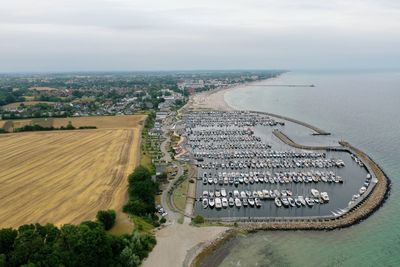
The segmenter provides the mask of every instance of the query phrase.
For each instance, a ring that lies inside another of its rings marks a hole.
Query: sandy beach
[[[232,90],[238,87],[229,87],[227,88],[223,88],[211,91],[208,91],[193,95],[190,99],[189,106],[191,108],[195,110],[207,109],[211,109],[225,111],[229,111],[234,109],[230,106],[228,104],[225,100],[225,94],[230,90]]]
[[[142,267],[166,266],[173,267],[189,266],[193,259],[206,247],[214,240],[223,234],[223,233],[230,228],[224,227],[195,227],[185,223],[181,224],[175,222],[156,232],[157,245],[155,247],[148,258],[143,262]]]

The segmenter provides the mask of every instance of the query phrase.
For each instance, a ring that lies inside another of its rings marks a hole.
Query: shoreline
[[[307,146],[295,143],[290,138],[285,135],[286,140],[281,139],[281,141],[293,147],[304,149],[322,149],[324,150],[335,149],[352,152],[367,163],[368,167],[374,174],[378,181],[366,198],[365,198],[348,212],[340,217],[334,219],[320,220],[316,221],[300,220],[296,222],[295,220],[282,222],[252,222],[234,223],[238,227],[233,228],[233,222],[228,223],[218,222],[218,223],[232,228],[225,231],[222,237],[213,241],[200,252],[189,266],[200,266],[204,258],[212,254],[214,250],[233,238],[239,233],[250,233],[260,231],[272,230],[281,231],[308,230],[316,230],[321,231],[334,230],[349,227],[360,223],[365,219],[370,216],[384,204],[390,194],[391,183],[390,179],[379,165],[368,155],[359,149],[354,147],[347,142],[341,141],[337,147],[320,146],[320,147]],[[211,92],[202,92],[200,97],[193,96],[188,103],[189,109],[197,111],[206,110],[233,111],[238,110],[227,102],[225,98],[225,94],[230,91],[247,85],[249,84],[244,84],[237,86],[217,89]],[[273,117],[279,118],[299,124],[316,132],[314,135],[328,135],[331,134],[310,124],[298,120],[267,112],[251,111],[252,112],[261,113]],[[201,100],[201,103],[195,102]]]

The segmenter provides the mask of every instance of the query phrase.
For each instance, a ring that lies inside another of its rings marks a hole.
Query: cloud
[[[400,6],[397,1],[356,0],[352,1],[338,0],[329,1],[301,0],[296,1],[286,0],[222,0],[216,1],[156,0],[5,0],[0,11],[0,33],[2,37],[0,44],[0,71],[23,71],[36,70],[41,71],[86,70],[194,69],[221,68],[338,68],[350,66],[364,68],[382,66],[400,67],[392,58],[400,56],[397,48],[400,43]]]

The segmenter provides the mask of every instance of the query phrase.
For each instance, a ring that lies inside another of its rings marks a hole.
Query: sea
[[[358,224],[344,229],[329,231],[261,231],[236,237],[218,249],[203,262],[203,266],[328,266],[400,266],[400,71],[294,71],[285,73],[279,77],[236,88],[226,93],[225,98],[228,104],[238,109],[263,111],[283,115],[309,123],[333,134],[339,140],[345,140],[369,154],[383,169],[393,182],[389,197],[381,208],[368,218]]]

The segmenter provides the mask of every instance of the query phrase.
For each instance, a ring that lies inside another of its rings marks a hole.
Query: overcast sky
[[[332,0],[328,1],[314,0],[138,0],[2,0],[0,6],[0,72],[29,71],[149,70],[224,69],[309,69],[400,68],[400,0]]]

